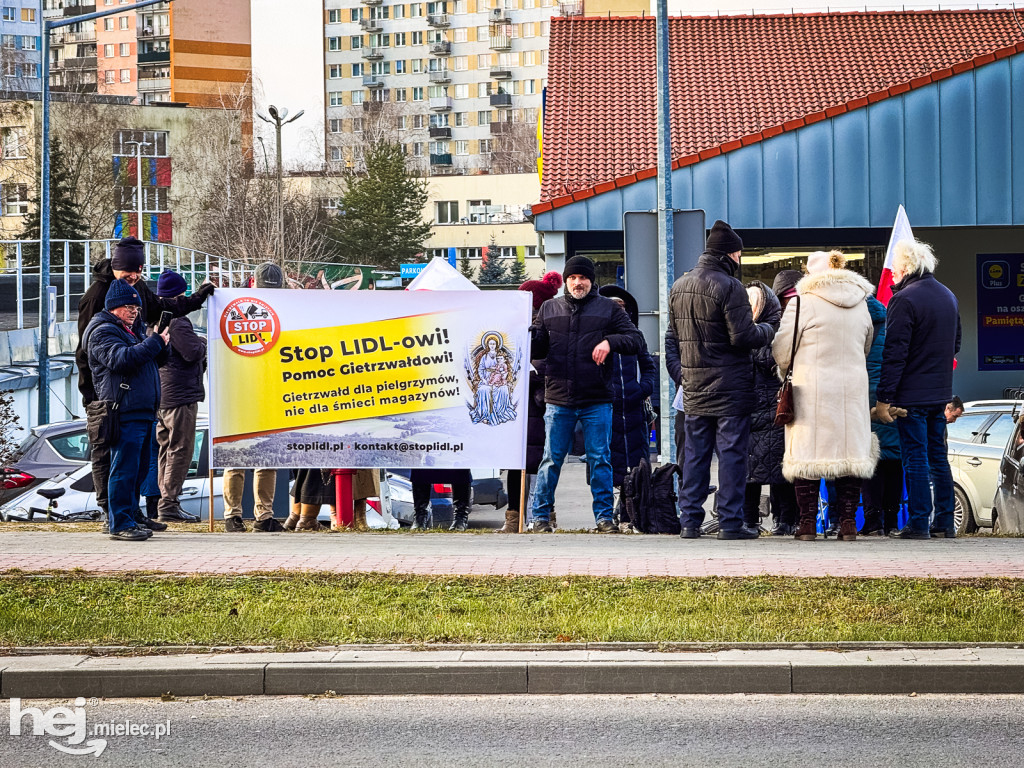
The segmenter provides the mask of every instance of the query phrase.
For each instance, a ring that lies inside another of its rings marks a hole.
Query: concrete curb
[[[189,654],[170,657],[96,657],[65,655],[0,657],[0,698],[71,698],[84,695],[106,698],[181,696],[318,695],[621,694],[733,694],[737,693],[804,694],[908,694],[912,693],[997,694],[1024,693],[1024,649],[958,648],[941,650],[908,649],[839,652],[791,649],[656,653],[633,650],[565,650],[557,651],[437,650],[425,651],[358,649],[278,653]]]

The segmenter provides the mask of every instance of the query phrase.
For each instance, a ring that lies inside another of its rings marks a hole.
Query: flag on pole
[[[884,266],[879,281],[876,296],[879,301],[887,306],[892,295],[892,287],[893,281],[892,270],[895,246],[900,240],[913,239],[913,233],[902,203],[899,207],[890,238],[888,246]]]

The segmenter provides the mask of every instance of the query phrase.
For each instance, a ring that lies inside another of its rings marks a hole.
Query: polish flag
[[[889,242],[884,265],[876,292],[876,298],[883,304],[887,306],[892,296],[892,286],[893,282],[892,269],[895,247],[897,242],[906,239],[913,239],[913,234],[904,207],[900,204]]]

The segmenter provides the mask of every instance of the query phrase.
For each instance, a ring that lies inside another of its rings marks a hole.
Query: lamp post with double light
[[[275,126],[276,137],[277,185],[278,231],[278,250],[279,262],[283,272],[285,268],[284,229],[283,188],[282,139],[282,127],[296,120],[304,114],[304,109],[287,119],[288,114],[287,108],[278,109],[275,105],[268,105],[269,117],[257,111],[257,116],[262,120]]]

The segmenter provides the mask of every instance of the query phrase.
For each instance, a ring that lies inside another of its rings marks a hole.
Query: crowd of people
[[[685,539],[702,537],[708,494],[717,490],[718,539],[758,538],[764,485],[775,522],[771,534],[816,539],[820,483],[826,481],[832,522],[839,540],[885,534],[911,539],[955,536],[952,477],[946,455],[945,428],[963,412],[963,403],[952,396],[952,373],[961,338],[957,298],[933,276],[937,260],[928,244],[909,239],[896,245],[889,307],[875,298],[872,284],[848,268],[841,251],[811,253],[804,273],[783,269],[770,287],[756,280],[745,287],[738,277],[744,243],[726,222],[716,220],[696,267],[675,281],[670,293],[665,365],[678,390],[674,400],[680,534]],[[78,363],[91,443],[94,486],[112,538],[143,541],[169,522],[195,521],[178,502],[193,451],[198,403],[204,399],[206,343],[184,315],[199,308],[214,289],[206,283],[188,297],[184,278],[169,269],[160,276],[154,295],[140,278],[144,264],[143,243],[126,237],[96,269],[97,278],[80,302]],[[519,286],[533,295],[532,356],[527,396],[527,467],[508,472],[509,505],[502,533],[519,532],[522,518],[536,534],[555,530],[555,492],[564,462],[581,434],[596,530],[603,534],[623,531],[620,496],[627,472],[649,459],[658,368],[639,329],[637,303],[629,293],[615,286],[598,287],[594,262],[575,255],[558,271]],[[339,525],[331,470],[293,469],[292,512],[283,522],[273,517],[276,470],[255,470],[253,532],[318,530],[321,505],[331,504],[333,526]],[[414,529],[428,526],[431,483],[451,483],[455,514],[450,530],[466,531],[471,501],[470,470],[413,470]],[[246,532],[242,517],[243,469],[227,469],[224,477],[225,531]],[[366,526],[366,500],[380,495],[379,472],[361,469],[353,479],[356,528]],[[268,262],[255,270],[256,288],[284,288],[284,273]],[[776,419],[781,378],[792,383],[792,418]],[[896,529],[905,482],[910,521]],[[712,456],[718,456],[717,487],[711,484]],[[855,513],[863,503],[864,523],[858,531]],[[165,328],[156,326],[162,314],[172,318]]]

